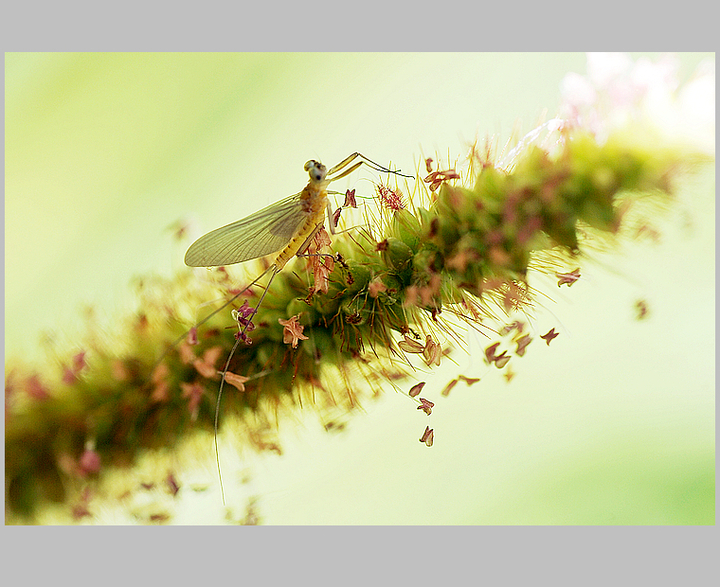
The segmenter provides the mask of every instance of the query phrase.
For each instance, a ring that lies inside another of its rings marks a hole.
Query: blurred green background
[[[544,115],[552,117],[560,104],[559,84],[567,72],[585,73],[584,54],[74,54],[6,53],[5,330],[6,356],[37,362],[43,356],[40,341],[43,331],[73,345],[85,303],[92,306],[109,325],[132,305],[130,278],[150,272],[169,274],[182,267],[183,252],[192,238],[299,190],[307,182],[303,163],[312,157],[332,166],[354,150],[411,173],[425,157],[462,160],[474,139],[499,134],[502,144],[518,121],[526,132]],[[418,442],[427,418],[392,390],[352,419],[342,434],[324,434],[313,418],[283,429],[287,454],[256,459],[244,491],[258,495],[261,520],[273,524],[714,524],[714,250],[714,173],[712,169],[686,183],[677,204],[662,221],[661,243],[628,245],[583,267],[583,278],[569,290],[549,282],[535,284],[549,294],[536,316],[538,333],[554,327],[563,333],[548,347],[536,341],[514,369],[517,374],[510,384],[481,365],[480,354],[457,355],[427,379],[436,441],[431,450]],[[212,523],[224,520],[215,489],[179,503],[175,522]],[[436,399],[441,388],[458,373],[485,378],[474,387],[457,386],[448,398]],[[683,81],[700,62],[713,54],[680,54]],[[178,220],[192,222],[189,240],[176,243],[169,227]],[[371,192],[370,174],[352,174],[345,185]],[[636,300],[645,299],[651,311],[647,320],[635,320]],[[208,483],[215,483],[211,447],[208,443]],[[229,501],[247,498],[229,489]],[[224,463],[232,480],[234,464]]]

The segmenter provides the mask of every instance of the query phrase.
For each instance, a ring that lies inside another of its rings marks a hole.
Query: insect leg
[[[333,167],[327,172],[327,176],[337,172],[344,168],[350,163],[357,158],[360,154],[356,152],[347,157],[342,161]]]
[[[221,376],[221,381],[216,402],[214,421],[214,440],[217,466],[220,483],[223,505],[225,505],[225,497],[220,465],[219,459],[218,436],[218,424],[219,420],[220,404],[226,376],[232,358],[249,325],[252,320],[252,316],[249,321],[240,332],[233,346],[224,366]],[[272,268],[274,270],[258,302],[254,308],[251,316],[255,315],[269,289],[272,282],[280,270],[276,266],[272,266],[253,282],[254,283]]]
[[[194,324],[193,327],[187,330],[170,344],[156,361],[153,366],[153,371],[160,364],[170,351],[186,338],[193,328],[197,328],[207,322],[215,315],[229,305],[240,296],[248,289],[254,285],[269,271],[276,266],[272,265],[262,273],[242,290],[221,306],[212,312],[200,321]]]
[[[251,287],[257,283],[266,273],[275,267],[271,265],[241,291],[233,296],[233,297],[208,315],[199,322],[194,325],[195,329],[205,323],[229,305],[235,300],[242,295]],[[174,344],[179,343],[191,330],[187,330]]]
[[[337,177],[332,178],[332,180],[343,177],[356,169],[363,163],[367,165],[373,170],[384,173],[393,173],[405,177],[412,178],[412,176],[403,174],[399,171],[394,171],[376,163],[357,151],[347,157],[342,161],[327,172],[327,177],[342,170],[353,161],[359,157],[362,161],[352,166],[351,170],[347,170]]]
[[[330,178],[330,181],[334,181],[348,175],[360,167],[363,163],[363,161],[360,161],[348,169],[347,169],[338,175],[334,177]]]
[[[336,235],[335,228],[333,217],[333,213],[330,201],[328,201],[326,208],[329,228],[332,235]],[[339,218],[339,213],[338,215],[338,220]]]

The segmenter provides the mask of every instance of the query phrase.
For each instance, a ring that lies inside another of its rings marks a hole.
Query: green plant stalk
[[[641,147],[611,137],[600,145],[593,135],[578,129],[565,129],[561,146],[550,153],[534,145],[522,150],[510,171],[496,167],[489,159],[471,161],[482,168],[459,182],[437,174],[439,190],[426,193],[417,206],[407,208],[385,203],[360,231],[349,231],[333,239],[332,252],[342,256],[328,277],[328,291],[311,293],[314,283],[303,258],[278,275],[253,321],[252,345],[239,344],[228,371],[245,379],[236,387],[227,384],[220,420],[230,413],[248,416],[256,428],[249,441],[260,449],[281,450],[272,440],[260,440],[270,428],[271,413],[292,404],[336,405],[348,410],[356,406],[364,388],[363,372],[377,393],[384,378],[393,379],[401,371],[406,354],[400,341],[410,339],[425,348],[429,336],[434,345],[448,314],[471,323],[533,304],[525,277],[537,252],[561,252],[568,261],[579,256],[587,227],[614,235],[622,228],[628,201],[643,195],[669,196],[681,167],[692,162],[682,151]],[[143,450],[174,446],[182,437],[198,429],[212,430],[219,372],[236,339],[229,309],[213,316],[197,330],[197,344],[176,341],[194,320],[193,309],[217,296],[218,287],[227,300],[237,293],[237,283],[219,271],[214,284],[200,283],[195,274],[183,270],[172,279],[149,278],[139,281],[140,310],[119,325],[109,342],[91,328],[82,352],[65,356],[60,371],[6,365],[6,507],[12,514],[31,516],[40,503],[74,500],[81,488],[93,483],[110,466],[129,466]],[[297,315],[307,337],[294,347],[284,342],[285,328],[280,322]],[[261,289],[255,288],[244,297],[253,306]]]

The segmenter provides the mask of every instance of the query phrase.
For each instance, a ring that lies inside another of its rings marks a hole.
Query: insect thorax
[[[327,204],[327,192],[324,186],[313,185],[310,182],[303,190],[300,195],[300,199],[302,203],[303,209],[309,216],[314,217],[324,215]]]

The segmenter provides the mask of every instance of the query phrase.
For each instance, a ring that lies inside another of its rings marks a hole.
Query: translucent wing
[[[245,218],[217,229],[201,237],[190,246],[185,256],[185,264],[192,267],[209,267],[233,264],[261,257],[280,250],[289,243],[309,214],[304,210],[299,192],[265,208]]]

